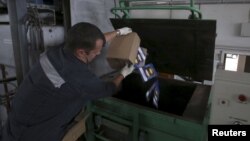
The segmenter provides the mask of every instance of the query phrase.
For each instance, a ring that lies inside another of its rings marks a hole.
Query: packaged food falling
[[[154,106],[157,108],[158,108],[159,94],[160,94],[159,83],[158,81],[155,81],[148,91],[146,93],[146,99],[149,103],[150,102],[152,101]]]
[[[146,50],[140,47],[138,49],[138,53],[136,58],[135,61],[135,67],[140,68],[138,67],[143,67],[145,65],[146,57],[146,52],[143,50]]]
[[[157,76],[157,74],[156,69],[155,69],[153,64],[148,64],[144,66],[140,68],[139,67],[139,71],[144,82],[146,82],[151,79]]]

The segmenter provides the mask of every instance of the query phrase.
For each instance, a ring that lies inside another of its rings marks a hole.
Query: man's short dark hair
[[[65,46],[71,50],[71,51],[75,51],[78,48],[82,48],[87,52],[95,48],[96,42],[99,39],[103,40],[103,45],[105,45],[106,41],[104,35],[98,27],[92,24],[85,22],[80,22],[71,27],[68,32],[66,37]]]

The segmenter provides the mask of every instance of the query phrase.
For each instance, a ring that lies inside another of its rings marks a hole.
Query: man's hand
[[[126,35],[132,32],[132,29],[128,27],[122,27],[124,28],[117,29],[118,33],[118,35]]]
[[[132,73],[134,69],[134,65],[129,66],[126,64],[127,65],[123,68],[118,76],[114,78],[113,82],[118,88],[120,84],[125,77]]]
[[[121,69],[121,74],[124,78],[133,72],[134,68],[134,65],[127,66],[129,65],[127,63],[125,67],[123,67],[122,71]]]

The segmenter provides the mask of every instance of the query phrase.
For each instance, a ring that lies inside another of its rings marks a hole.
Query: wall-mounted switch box
[[[241,26],[241,36],[248,37],[250,37],[250,23],[242,23]]]

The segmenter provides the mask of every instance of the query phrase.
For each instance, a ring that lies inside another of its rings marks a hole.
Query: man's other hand
[[[130,67],[127,63],[125,66],[126,67],[123,67],[121,71],[121,75],[125,78],[126,77],[133,72],[134,68],[134,65],[130,65]]]
[[[116,30],[120,33],[117,34],[122,35],[126,35],[132,32],[132,29],[128,27],[124,27]]]

